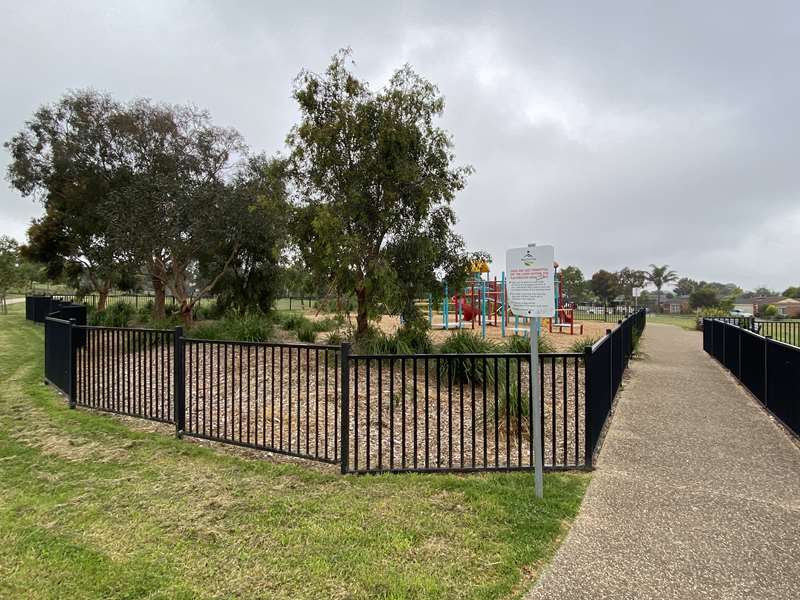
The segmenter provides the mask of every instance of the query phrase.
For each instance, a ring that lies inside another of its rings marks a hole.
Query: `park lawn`
[[[655,314],[647,314],[647,321],[651,323],[658,323],[675,325],[684,329],[692,331],[696,330],[697,317],[694,315],[687,315]]]
[[[84,410],[70,410],[61,396],[42,384],[42,328],[24,321],[21,306],[13,306],[0,321],[0,598],[330,598],[500,598],[521,596],[550,557],[576,514],[590,476],[584,473],[546,474],[544,501],[535,500],[531,474],[342,476],[302,464],[255,459],[127,424],[122,419]]]

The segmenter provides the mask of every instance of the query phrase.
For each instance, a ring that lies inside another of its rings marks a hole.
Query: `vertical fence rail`
[[[339,346],[300,344],[286,344],[195,339],[183,337],[182,341],[185,369],[179,378],[185,390],[185,423],[181,430],[184,435],[331,463],[339,463],[338,430],[339,401],[340,397],[338,387],[340,352]]]
[[[512,470],[531,470],[535,464],[532,440],[532,405],[529,354],[348,355],[349,411],[343,414],[342,431],[348,433],[348,438],[342,437],[343,470],[356,473]],[[583,354],[542,354],[540,358],[540,378],[544,463],[549,468],[579,468],[583,466],[585,409]]]
[[[103,411],[168,423],[173,422],[173,381],[171,374],[174,354],[172,349],[174,332],[167,330],[117,328],[77,326],[73,329],[81,338],[73,348],[75,381],[75,404]]]

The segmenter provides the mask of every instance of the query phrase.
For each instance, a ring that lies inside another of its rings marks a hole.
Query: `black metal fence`
[[[342,465],[347,471],[357,472],[516,470],[533,468],[534,448],[532,441],[532,407],[530,356],[517,354],[432,354],[428,355],[350,355],[349,391],[345,407],[349,441]],[[583,354],[547,354],[540,356],[540,377],[544,462],[550,468],[582,467],[584,455],[582,441],[585,400],[583,381]]]
[[[340,346],[222,341],[181,338],[185,389],[185,420],[177,427],[186,435],[332,463],[339,460],[338,426],[340,390],[338,385],[340,353]]]
[[[639,337],[646,327],[646,312],[642,309],[618,324],[616,329],[607,331],[607,335],[594,345],[585,350],[586,378],[586,396],[592,400],[587,403],[587,411],[585,431],[586,464],[591,465],[604,426],[612,409],[614,399],[621,385],[623,374],[634,351]]]
[[[634,306],[612,305],[576,304],[574,307],[574,318],[578,320],[589,321],[615,322],[621,319],[625,319],[637,313],[640,309]]]
[[[760,335],[749,329],[718,319],[703,319],[703,349],[722,364],[774,415],[796,434],[800,436],[800,348]]]
[[[70,397],[70,404],[174,424],[179,434],[341,465],[342,472],[366,473],[412,471],[476,471],[533,469],[532,416],[533,412],[529,354],[355,355],[347,343],[340,346],[209,340],[185,337],[180,326],[174,330],[91,327],[52,317],[45,321],[45,377]],[[541,354],[539,374],[543,438],[542,459],[547,469],[588,468],[637,337],[645,326],[643,310],[628,318],[586,353]]]

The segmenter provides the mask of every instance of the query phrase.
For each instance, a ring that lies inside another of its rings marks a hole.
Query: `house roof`
[[[689,298],[688,294],[683,296],[679,296],[662,300],[662,304],[681,304],[689,302]]]
[[[800,304],[800,300],[799,300],[792,298],[786,298],[778,302],[776,302],[776,304],[783,305],[791,304],[792,305],[796,304]]]
[[[748,297],[750,298],[740,297],[735,299],[733,304],[763,305],[770,304],[774,304],[785,300],[785,296],[760,296],[758,297]]]

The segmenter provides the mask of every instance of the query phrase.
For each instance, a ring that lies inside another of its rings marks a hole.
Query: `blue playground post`
[[[506,334],[507,308],[506,310],[507,299],[506,295],[505,274],[504,270],[501,274],[501,284],[500,297],[502,298],[501,303],[501,334],[504,338]]]

